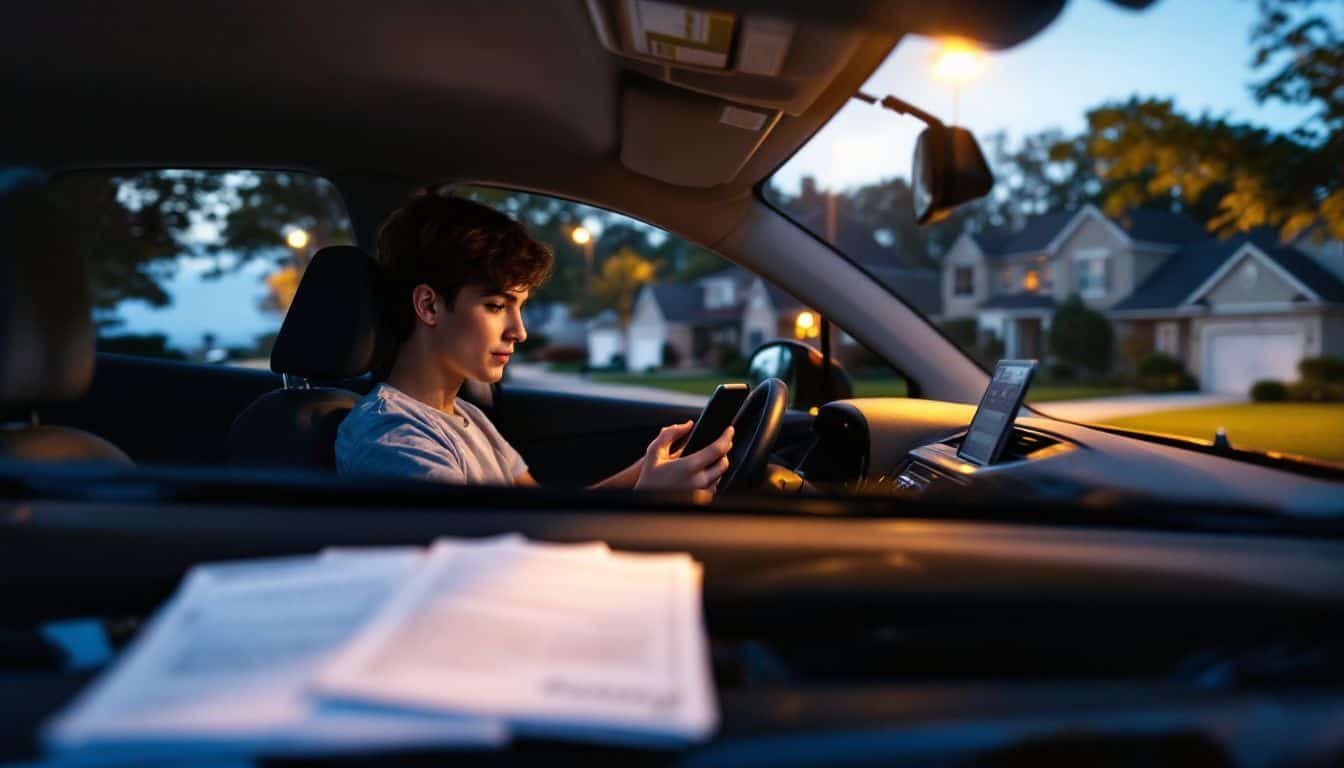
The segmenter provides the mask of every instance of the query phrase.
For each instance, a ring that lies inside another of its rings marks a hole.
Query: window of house
[[[56,177],[52,186],[91,261],[90,275],[98,351],[224,365],[269,368],[269,352],[311,256],[324,246],[354,243],[353,232],[339,191],[325,179],[310,174],[269,171],[176,169],[140,171],[79,171]]]
[[[1049,292],[1053,286],[1053,265],[1047,260],[1039,266],[1040,284],[1041,292]]]
[[[733,306],[736,302],[735,287],[733,280],[710,280],[705,283],[705,303],[707,308],[715,309]]]
[[[957,266],[954,272],[954,295],[959,296],[969,296],[974,294],[974,275],[973,268],[969,266]]]
[[[1090,249],[1077,252],[1077,290],[1084,297],[1098,297],[1106,295],[1109,290],[1108,278],[1109,274],[1109,260],[1107,251],[1098,249],[1094,250]]]
[[[1022,281],[1022,290],[1029,292],[1037,292],[1042,286],[1040,274],[1038,270],[1029,268],[1025,272]]]
[[[1015,282],[1014,271],[1013,267],[1004,267],[1000,273],[1000,287],[1006,291],[1011,290],[1014,286]]]
[[[1179,335],[1179,324],[1170,320],[1156,323],[1155,332],[1154,347],[1156,351],[1174,358],[1178,358],[1180,354]]]

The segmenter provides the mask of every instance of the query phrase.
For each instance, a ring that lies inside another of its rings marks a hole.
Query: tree
[[[623,247],[604,261],[598,275],[593,278],[590,288],[584,301],[587,305],[588,313],[607,308],[615,308],[622,328],[626,327],[633,312],[634,302],[640,288],[653,280],[658,271],[659,264],[642,256],[631,247]]]
[[[1314,13],[1318,6],[1341,8],[1340,0],[1259,0],[1260,20],[1252,31],[1254,68],[1272,70],[1250,89],[1259,102],[1278,101],[1312,108],[1312,115],[1287,135],[1217,116],[1190,117],[1177,110],[1169,101],[1142,98],[1103,106],[1088,113],[1088,148],[1097,161],[1097,173],[1110,186],[1104,200],[1110,213],[1148,201],[1166,199],[1210,213],[1206,219],[1209,228],[1222,234],[1264,226],[1277,227],[1286,241],[1314,227],[1321,234],[1344,240],[1344,133],[1344,34],[1338,14]]]
[[[1072,295],[1054,311],[1049,332],[1049,342],[1051,351],[1064,362],[1099,374],[1107,371],[1111,365],[1114,337],[1111,325],[1105,316],[1087,307],[1077,295]]]

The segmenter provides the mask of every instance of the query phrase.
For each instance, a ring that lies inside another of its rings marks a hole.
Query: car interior
[[[89,683],[101,666],[76,665],[43,628],[76,618],[97,623],[115,655],[196,563],[518,532],[546,542],[604,541],[621,550],[689,552],[704,565],[704,608],[722,724],[711,741],[681,750],[638,750],[523,738],[498,755],[449,755],[451,759],[614,761],[706,766],[911,764],[1338,765],[1344,755],[1344,472],[1328,463],[1059,420],[1024,407],[998,461],[983,467],[958,453],[991,376],[914,308],[763,198],[761,184],[841,108],[905,35],[954,35],[1006,49],[1041,33],[1064,8],[1064,0],[952,0],[944,3],[717,0],[713,8],[791,23],[794,52],[773,75],[656,61],[633,46],[617,0],[341,3],[134,3],[17,4],[0,30],[0,97],[9,107],[0,136],[0,483],[0,732],[0,762],[36,760],[40,725]],[[681,236],[780,286],[895,367],[909,381],[910,397],[850,398],[819,354],[798,358],[787,382],[763,381],[739,416],[733,484],[707,505],[673,494],[580,490],[630,464],[661,426],[697,417],[699,407],[486,384],[463,391],[525,457],[541,489],[464,487],[342,479],[332,471],[335,430],[390,355],[373,254],[379,222],[412,195],[461,183],[540,192],[626,214]],[[264,371],[95,352],[91,300],[80,284],[99,259],[74,245],[42,195],[51,178],[91,169],[280,168],[328,178],[346,203],[357,245],[324,247],[308,265]],[[434,753],[341,757],[390,764],[445,757]],[[762,118],[753,130],[725,121],[727,106]]]

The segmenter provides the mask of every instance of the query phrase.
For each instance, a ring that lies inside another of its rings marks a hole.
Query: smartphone
[[[719,384],[695,423],[689,436],[684,442],[681,455],[686,456],[701,450],[716,440],[733,421],[749,393],[749,387],[744,383]],[[673,450],[678,450],[674,445]]]

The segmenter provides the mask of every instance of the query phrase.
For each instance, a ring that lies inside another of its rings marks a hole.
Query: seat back
[[[86,270],[78,241],[53,197],[44,174],[31,169],[0,169],[0,405],[6,418],[0,419],[0,459],[21,462],[94,462],[132,465],[125,452],[96,435],[69,427],[43,425],[38,422],[43,405],[81,397],[91,382],[94,364],[94,340],[91,302]]]
[[[341,388],[312,386],[312,381],[336,381],[355,378],[369,372],[387,353],[387,337],[382,326],[382,300],[378,268],[371,257],[355,246],[330,246],[319,251],[308,265],[279,333],[271,355],[271,369],[283,376],[284,386],[259,398],[237,416],[229,433],[229,457],[232,464],[305,468],[330,468],[334,466],[334,444],[338,426],[361,396]]]

